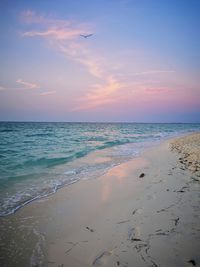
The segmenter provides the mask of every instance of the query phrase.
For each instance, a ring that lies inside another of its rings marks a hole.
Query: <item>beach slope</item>
[[[200,133],[164,142],[156,147],[146,149],[141,156],[111,169],[104,175],[96,179],[84,180],[62,189],[55,194],[26,206],[13,215],[1,219],[1,266],[27,266],[78,267],[101,266],[109,267],[120,266],[126,267],[131,266],[168,266],[172,267],[183,266],[200,266],[200,196],[199,167]]]

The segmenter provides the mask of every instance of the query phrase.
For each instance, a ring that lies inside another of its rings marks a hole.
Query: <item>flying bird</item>
[[[94,34],[86,34],[88,35],[81,34],[80,36],[84,38],[87,38],[92,36]]]

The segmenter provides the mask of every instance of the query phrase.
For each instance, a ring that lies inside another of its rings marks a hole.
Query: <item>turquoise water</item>
[[[0,216],[12,213],[22,206],[33,200],[55,192],[59,188],[85,178],[95,177],[102,174],[110,168],[133,157],[145,147],[165,138],[187,132],[200,131],[200,124],[161,124],[117,123],[60,123],[0,122]],[[106,157],[110,159],[106,161],[95,161],[96,154],[94,154],[94,161],[89,162],[83,159],[93,152],[99,152],[98,157]]]

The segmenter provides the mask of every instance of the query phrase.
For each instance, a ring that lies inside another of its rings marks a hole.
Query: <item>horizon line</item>
[[[0,120],[0,123],[90,123],[103,124],[101,123],[110,124],[118,124],[122,123],[131,124],[200,124],[200,122],[165,122],[153,122],[135,121],[100,121],[43,121],[25,120]]]

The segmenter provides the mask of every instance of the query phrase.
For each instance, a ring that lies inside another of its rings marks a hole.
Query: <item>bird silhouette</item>
[[[94,34],[89,34],[83,35],[85,34],[80,34],[81,37],[86,38],[90,37]]]

